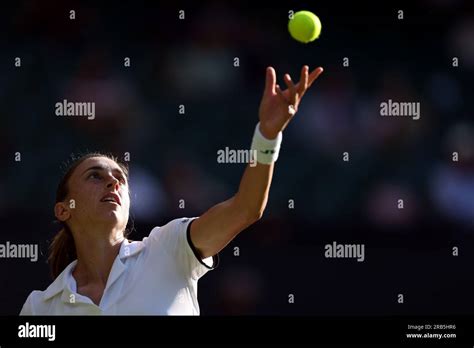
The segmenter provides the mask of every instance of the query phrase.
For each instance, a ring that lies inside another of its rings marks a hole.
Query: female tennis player
[[[90,154],[82,157],[72,164],[58,186],[54,212],[63,227],[53,240],[50,247],[49,261],[54,281],[45,291],[33,291],[26,301],[19,315],[199,315],[199,306],[197,298],[197,282],[207,271],[216,267],[218,253],[238,234],[261,217],[266,206],[275,162],[278,157],[283,131],[297,111],[302,97],[324,69],[320,67],[309,73],[309,66],[303,66],[300,81],[294,85],[288,73],[283,77],[288,88],[282,91],[276,83],[276,73],[272,67],[267,67],[265,88],[259,109],[259,122],[256,127],[251,147],[257,154],[257,164],[246,167],[237,192],[233,197],[211,208],[200,217],[175,219],[160,227],[156,227],[141,241],[130,241],[126,238],[130,204],[127,167],[110,157],[99,154]]]

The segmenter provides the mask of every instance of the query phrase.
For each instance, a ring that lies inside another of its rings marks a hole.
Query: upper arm
[[[192,223],[190,233],[192,242],[202,258],[213,256],[222,250],[236,235],[254,222],[249,218],[249,214],[243,209],[238,207],[244,206],[238,204],[236,196],[230,199],[216,205],[211,208]]]

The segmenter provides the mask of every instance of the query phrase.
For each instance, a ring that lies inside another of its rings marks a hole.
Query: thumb
[[[276,75],[275,71],[273,67],[269,66],[266,70],[266,74],[265,87],[264,94],[267,95],[271,95],[276,93],[275,89],[276,81]]]

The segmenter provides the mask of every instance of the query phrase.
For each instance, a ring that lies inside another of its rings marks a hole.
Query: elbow
[[[247,226],[252,224],[261,219],[263,216],[264,211],[267,203],[263,204],[248,204],[239,199],[240,197],[236,195],[234,203],[234,207],[235,211],[239,211],[239,220],[244,221]]]
[[[256,215],[255,218],[256,220],[254,221],[256,221],[260,220],[263,216],[264,212],[264,209],[260,210],[259,210]]]
[[[249,225],[254,223],[261,219],[265,210],[261,209],[259,210],[253,211],[248,213],[247,216],[247,221]]]

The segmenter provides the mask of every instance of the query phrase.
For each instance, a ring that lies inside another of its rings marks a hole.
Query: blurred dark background
[[[51,282],[46,262],[48,241],[57,233],[53,212],[55,188],[62,174],[61,165],[73,153],[99,150],[121,156],[130,152],[132,207],[135,229],[131,239],[142,239],[153,227],[183,216],[194,216],[236,193],[244,164],[217,164],[217,151],[226,147],[243,150],[250,145],[264,84],[265,67],[274,65],[281,85],[286,71],[296,80],[302,65],[323,66],[325,71],[304,98],[296,118],[286,130],[265,216],[237,237],[221,254],[220,267],[200,279],[199,296],[202,314],[339,315],[422,314],[472,314],[474,309],[472,268],[474,264],[474,134],[473,121],[474,13],[471,1],[424,0],[410,4],[324,1],[234,2],[215,1],[183,2],[119,2],[110,3],[21,1],[0,10],[0,162],[0,243],[38,243],[42,252],[39,260],[0,259],[0,314],[17,315],[31,290],[44,290]],[[323,24],[321,38],[305,46],[293,40],[287,30],[288,10],[310,10],[318,15]],[[388,99],[421,103],[421,118],[381,117],[379,105]],[[324,258],[325,243],[365,243],[365,261]],[[96,118],[55,116],[55,104],[63,100],[96,102]],[[397,304],[397,294],[404,294],[405,304]],[[397,199],[404,199],[404,210],[397,209]],[[459,162],[452,161],[452,152],[459,152]],[[350,162],[342,161],[344,151],[349,152]],[[69,20],[69,10],[75,10],[76,20]],[[459,256],[452,256],[452,247],[459,247]],[[178,19],[179,10],[185,10],[185,20]],[[15,57],[21,57],[21,67],[15,67]],[[343,57],[349,57],[349,67],[343,67]],[[15,162],[15,152],[21,152],[21,162]],[[294,294],[295,303],[288,303],[288,294]],[[130,67],[124,67],[124,58],[130,57]],[[453,57],[459,58],[459,67],[453,67]],[[398,20],[398,10],[403,10],[404,20]],[[234,57],[239,57],[240,67],[234,67]],[[180,104],[185,105],[185,114],[178,113]],[[185,200],[185,209],[179,208],[179,199]],[[294,209],[289,209],[289,199],[294,200]]]

